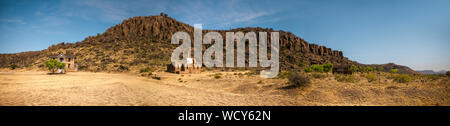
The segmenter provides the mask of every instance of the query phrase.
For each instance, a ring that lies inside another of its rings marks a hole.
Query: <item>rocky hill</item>
[[[430,70],[418,70],[420,71],[416,71],[422,74],[429,75],[442,75],[446,74],[447,71],[443,70],[435,72],[436,71]]]
[[[372,64],[367,66],[376,67],[382,67],[386,72],[390,70],[391,69],[397,69],[399,70],[398,73],[413,74],[419,74],[421,73],[417,72],[410,68],[406,66],[399,65],[392,63],[389,63],[385,64]]]
[[[157,16],[143,16],[130,18],[108,29],[104,33],[93,36],[89,36],[80,42],[72,43],[62,43],[50,46],[49,48],[41,51],[17,53],[18,54],[0,54],[0,67],[8,67],[13,64],[19,67],[34,68],[44,68],[43,63],[48,60],[47,56],[65,52],[67,50],[73,51],[77,58],[76,61],[79,65],[79,70],[92,71],[131,71],[150,66],[155,68],[164,69],[165,64],[169,64],[172,51],[178,46],[170,44],[171,35],[179,31],[184,31],[190,34],[193,40],[193,27],[162,14]],[[280,34],[280,64],[282,70],[299,70],[306,66],[313,64],[321,64],[329,62],[338,65],[363,65],[345,58],[341,51],[333,50],[324,46],[320,46],[315,44],[311,44],[289,32],[283,31],[278,31]],[[270,32],[275,31],[267,28],[251,27],[226,30],[203,30],[204,34],[211,31],[216,31],[225,36],[225,32],[231,31],[234,32],[240,31],[245,33],[250,31],[259,32],[263,31]],[[207,48],[209,46],[204,44],[203,48]],[[407,67],[398,67],[408,69]]]

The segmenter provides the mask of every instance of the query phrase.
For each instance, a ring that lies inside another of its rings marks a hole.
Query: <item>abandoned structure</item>
[[[59,53],[61,54],[49,56],[50,60],[51,59],[57,60],[63,63],[65,63],[66,67],[65,65],[65,71],[78,71],[78,64],[75,63],[76,58],[71,51],[66,51],[66,54]]]
[[[179,74],[192,73],[200,73],[201,71],[201,66],[196,66],[194,65],[195,61],[195,60],[191,58],[187,58],[187,62],[186,65],[187,63],[186,67],[185,65],[174,66],[173,64],[167,64],[167,68],[166,72],[170,72]]]

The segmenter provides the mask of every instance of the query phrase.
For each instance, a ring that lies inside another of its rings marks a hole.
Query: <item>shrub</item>
[[[293,74],[289,71],[285,71],[287,72],[282,72],[277,75],[277,78],[283,79],[287,78],[290,74]]]
[[[311,72],[331,72],[333,68],[333,64],[329,63],[321,65],[318,64],[315,64],[309,67],[307,67],[303,70],[308,73]]]
[[[312,73],[312,77],[315,79],[322,79],[328,77],[323,73]]]
[[[313,69],[310,67],[308,67],[304,69],[304,71],[310,73],[308,72],[313,72]]]
[[[333,68],[333,64],[329,63],[325,64],[323,66],[323,71],[326,72],[331,72]]]
[[[391,69],[389,72],[393,74],[397,73],[398,71],[398,69]]]
[[[128,71],[129,70],[127,66],[120,65],[119,68],[119,70],[124,71]]]
[[[140,73],[149,72],[153,72],[153,69],[149,68],[151,67],[148,67],[140,69],[139,73],[140,71]]]
[[[357,66],[351,66],[350,70],[353,72],[358,72],[359,71],[359,67]]]
[[[376,74],[372,73],[368,73],[370,74],[366,74],[365,77],[368,81],[369,82],[373,82],[377,81],[377,77]]]
[[[398,83],[407,83],[411,81],[412,79],[410,75],[406,74],[400,74],[398,75],[397,75],[393,77],[393,81],[397,82]]]
[[[336,78],[337,81],[340,82],[345,82],[354,83],[360,81],[351,75],[337,75]]]
[[[358,69],[359,72],[367,72],[367,71],[366,67],[362,66],[359,66]]]
[[[161,77],[153,76],[152,79],[161,80]]]
[[[450,76],[450,71],[447,71],[446,74],[449,78]]]
[[[420,77],[424,79],[432,81],[436,81],[436,80],[440,79],[440,76],[438,75],[421,75]]]
[[[288,77],[289,82],[292,86],[297,87],[306,86],[310,84],[311,82],[309,77],[304,74],[296,73],[292,73],[294,74],[290,74]]]
[[[367,66],[366,68],[368,72],[375,72],[377,69],[378,68],[374,67]]]
[[[216,73],[215,75],[214,73],[214,78],[216,79],[220,79],[221,78],[221,74],[220,73]]]
[[[315,64],[311,66],[311,69],[316,72],[324,72],[324,70],[323,65],[322,65]]]
[[[375,67],[365,66],[361,66],[357,69],[359,69],[359,71],[364,73],[368,72],[372,72],[376,70],[376,68]]]
[[[384,68],[380,66],[381,67],[377,67],[376,70],[380,72],[384,72]]]
[[[11,70],[13,70],[17,68],[18,66],[15,64],[11,64],[10,67]]]

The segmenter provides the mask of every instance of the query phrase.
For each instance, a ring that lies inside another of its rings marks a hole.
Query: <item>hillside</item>
[[[430,70],[418,70],[420,71],[416,71],[422,74],[429,75],[436,75],[443,74],[441,75],[446,74],[447,71],[443,70],[435,72],[436,71]]]
[[[170,44],[171,35],[179,31],[184,31],[190,34],[193,40],[193,27],[166,16],[141,16],[128,19],[108,29],[104,33],[93,36],[89,36],[80,42],[72,43],[62,43],[50,46],[49,48],[41,51],[27,52],[12,54],[0,54],[0,67],[8,67],[13,64],[21,68],[43,68],[43,63],[48,59],[47,56],[65,52],[67,50],[72,50],[77,57],[76,61],[79,65],[79,70],[90,71],[134,71],[149,66],[159,69],[164,69],[165,65],[170,63],[170,57],[172,50],[178,46]],[[363,65],[345,58],[341,51],[333,50],[324,46],[320,46],[315,44],[311,44],[289,32],[283,31],[278,31],[280,34],[280,65],[282,70],[301,70],[303,66],[308,66],[312,64],[321,64],[330,62],[336,65]],[[263,31],[270,32],[275,31],[272,29],[247,27],[228,30],[203,30],[204,34],[211,31],[216,31],[225,36],[225,32],[231,31],[234,32],[240,31],[245,33],[252,31],[258,32]],[[403,73],[417,73],[406,66],[401,66],[394,64],[389,64],[388,67],[397,68]],[[202,47],[207,48],[208,44]]]

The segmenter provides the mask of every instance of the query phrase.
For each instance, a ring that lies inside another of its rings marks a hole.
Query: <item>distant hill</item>
[[[77,58],[75,63],[79,64],[79,69],[87,71],[124,71],[135,70],[149,66],[155,67],[163,69],[165,65],[170,63],[170,56],[172,52],[178,45],[171,45],[170,40],[173,33],[180,31],[184,31],[190,34],[192,40],[194,28],[191,26],[164,15],[156,16],[143,16],[135,17],[125,20],[121,23],[107,29],[104,33],[87,37],[83,41],[74,43],[61,43],[51,46],[47,49],[41,51],[27,52],[12,54],[0,54],[0,67],[7,67],[13,64],[18,65],[18,67],[35,68],[44,68],[43,63],[48,60],[47,56],[65,52],[67,50],[73,51]],[[342,51],[333,50],[324,46],[320,46],[315,44],[311,44],[289,32],[280,30],[280,35],[280,65],[282,70],[301,70],[304,66],[308,66],[312,64],[322,64],[330,62],[336,65],[363,65],[344,57]],[[227,30],[203,30],[203,35],[211,31],[215,31],[221,33],[223,37],[227,31],[235,32],[240,31],[245,33],[253,31],[256,32],[272,32],[275,30],[268,28],[250,27]],[[393,68],[399,68],[400,72],[409,73],[418,73],[405,66],[391,64],[382,66]],[[204,50],[210,45],[203,45]]]
[[[433,75],[442,74],[446,74],[447,71],[443,70],[435,72],[436,71],[430,70],[418,70],[417,72],[428,75]]]
[[[398,73],[413,74],[422,74],[418,72],[417,72],[410,68],[406,66],[399,65],[392,63],[389,63],[385,64],[371,64],[367,66],[378,67],[376,68],[381,67],[386,71],[384,72],[387,72],[392,69],[397,69],[399,70]]]

